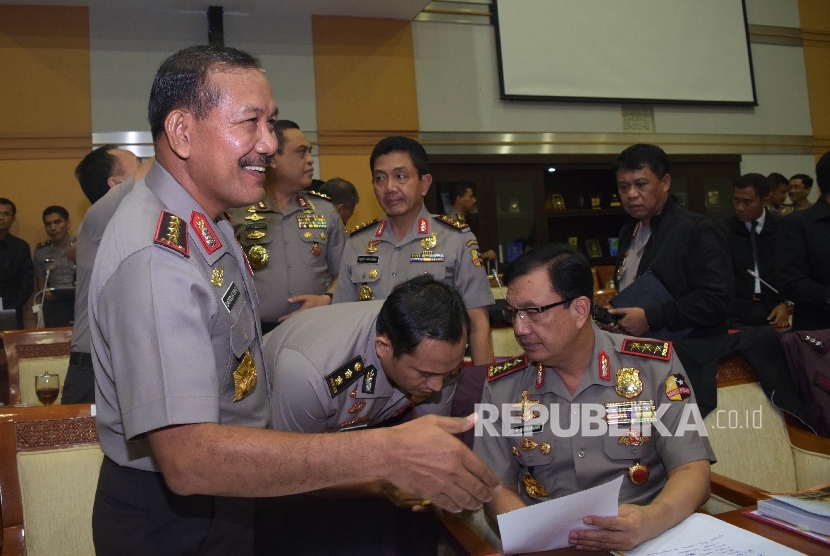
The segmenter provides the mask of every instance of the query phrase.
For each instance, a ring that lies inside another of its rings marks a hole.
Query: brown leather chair
[[[64,554],[72,556],[93,554],[91,514],[99,470],[103,455],[99,447],[95,423],[90,404],[17,408],[3,408],[0,412],[0,494],[2,522],[2,556]]]
[[[69,359],[72,327],[50,329],[6,331],[2,333],[7,361],[9,377],[9,405],[24,403],[39,404],[35,392],[34,377],[46,371],[60,376],[62,387],[65,377]],[[60,394],[55,403],[59,405],[61,398]]]

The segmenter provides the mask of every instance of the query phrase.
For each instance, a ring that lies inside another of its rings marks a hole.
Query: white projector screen
[[[501,92],[503,99],[602,100],[624,102],[651,102],[756,105],[756,99],[743,0],[494,0]]]

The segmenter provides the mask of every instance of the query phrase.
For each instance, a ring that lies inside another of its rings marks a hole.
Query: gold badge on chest
[[[255,388],[257,384],[257,373],[255,364],[249,350],[246,350],[242,360],[233,374],[234,380],[234,396],[233,401],[236,402],[240,401],[247,397]]]
[[[435,248],[437,244],[437,234],[433,231],[429,236],[422,239],[420,241],[421,248],[427,250],[431,250]]]
[[[261,245],[253,245],[248,249],[247,254],[249,263],[253,269],[260,269],[265,267],[269,259],[269,253],[267,249]]]
[[[224,267],[219,267],[212,270],[211,279],[211,283],[214,287],[219,288],[223,285],[224,281]]]
[[[619,395],[628,399],[634,398],[642,393],[643,388],[643,384],[639,376],[639,370],[635,368],[632,367],[628,368],[622,368],[618,370],[616,374],[617,378],[617,383],[615,390]]]
[[[537,499],[540,497],[547,497],[548,495],[545,486],[533,477],[530,472],[526,472],[521,479],[523,483],[527,494],[530,498]]]
[[[359,301],[366,301],[374,299],[374,294],[370,287],[366,284],[362,284],[358,290],[358,297]]]

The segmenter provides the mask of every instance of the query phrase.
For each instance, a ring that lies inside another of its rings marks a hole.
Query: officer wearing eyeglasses
[[[482,401],[502,413],[481,418],[492,422],[492,436],[485,426],[483,435],[476,437],[474,450],[501,480],[503,487],[484,507],[493,521],[498,514],[591,488],[623,476],[618,517],[585,516],[584,522],[598,528],[570,532],[569,542],[577,547],[610,550],[626,550],[656,536],[685,519],[709,498],[710,462],[716,461],[707,439],[701,436],[702,419],[696,410],[694,394],[670,342],[627,337],[604,332],[592,324],[592,278],[589,260],[566,244],[539,246],[521,256],[508,267],[504,276],[508,291],[504,313],[526,354],[490,367]],[[503,421],[511,434],[503,434]],[[509,421],[502,409],[510,411]],[[652,423],[657,417],[662,426]]]

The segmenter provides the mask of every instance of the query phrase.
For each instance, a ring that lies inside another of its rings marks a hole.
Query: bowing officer
[[[304,191],[311,183],[313,172],[312,146],[297,124],[288,120],[279,120],[275,128],[279,145],[271,166],[266,169],[265,198],[257,204],[230,211],[236,237],[243,247],[253,268],[262,322],[263,333],[267,333],[292,314],[312,307],[330,304],[334,289],[346,236],[337,211],[327,196],[311,191]]]
[[[334,293],[334,303],[386,298],[396,284],[419,275],[428,274],[460,291],[471,318],[470,346],[473,365],[489,364],[494,360],[487,306],[494,303],[476,237],[471,232],[468,224],[456,221],[446,216],[432,216],[422,202],[432,182],[425,150],[417,141],[404,137],[396,136],[383,139],[375,146],[370,159],[376,198],[386,214],[385,218],[364,224],[352,231],[344,249],[337,286]]]
[[[669,341],[633,338],[607,333],[591,325],[592,276],[589,261],[569,246],[558,244],[539,247],[517,258],[504,273],[508,291],[505,319],[513,323],[515,335],[526,355],[490,367],[482,404],[512,405],[511,436],[500,435],[506,415],[497,415],[493,425],[499,436],[482,435],[476,438],[474,450],[502,481],[503,487],[484,507],[490,517],[538,502],[575,493],[623,476],[618,517],[586,516],[585,522],[599,528],[570,532],[570,544],[583,548],[612,550],[631,549],[682,521],[707,500],[709,493],[710,461],[716,460],[706,439],[698,434],[703,421],[696,409],[694,394]],[[585,423],[585,416],[592,412],[599,422]],[[598,434],[597,426],[604,422],[608,429]],[[549,418],[542,417],[542,408],[550,410]]]

